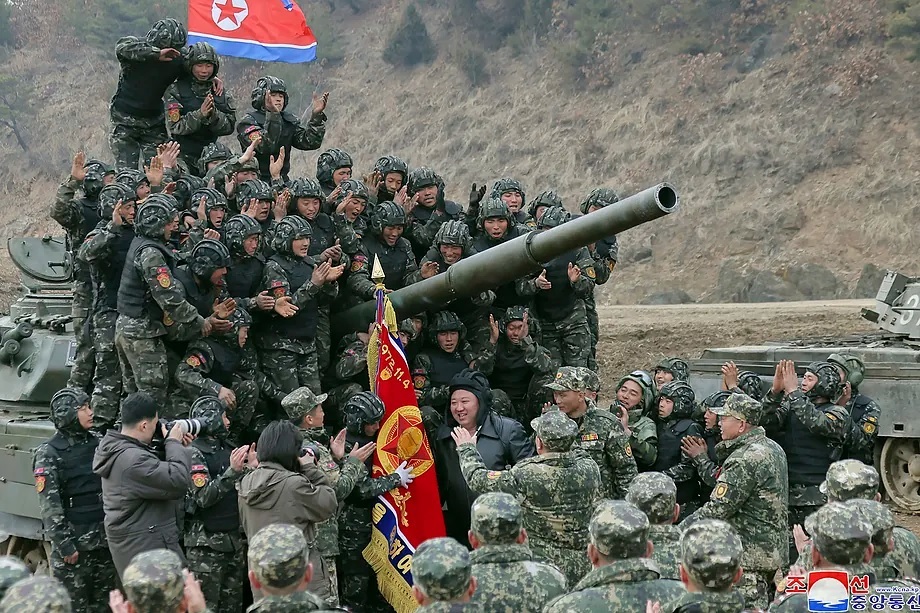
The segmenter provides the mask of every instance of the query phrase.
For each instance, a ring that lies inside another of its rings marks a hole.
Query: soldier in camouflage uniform
[[[258,317],[263,313],[274,310],[275,301],[268,291],[262,290],[262,278],[266,259],[260,254],[260,246],[262,227],[256,220],[247,215],[235,215],[224,223],[224,241],[231,255],[231,266],[224,279],[228,294],[233,298],[237,305],[249,312],[254,317]]]
[[[652,556],[658,567],[663,578],[680,580],[679,566],[681,531],[674,525],[680,512],[677,502],[677,487],[671,478],[661,472],[645,472],[639,474],[631,483],[625,500],[634,505],[648,517],[650,524],[649,538],[654,546]]]
[[[774,590],[773,581],[775,572],[788,564],[787,523],[789,489],[785,454],[777,443],[767,438],[762,427],[758,426],[763,414],[763,406],[748,396],[732,393],[721,407],[713,407],[712,411],[720,416],[723,441],[717,445],[717,452],[723,463],[715,487],[708,502],[682,522],[681,528],[686,528],[701,519],[712,518],[727,521],[737,530],[744,545],[743,567],[745,571],[739,586],[748,607],[765,607],[771,598]]]
[[[414,582],[413,595],[420,606],[415,613],[442,613],[483,612],[488,610],[478,603],[470,602],[477,587],[477,582],[471,571],[472,567],[469,551],[452,538],[443,537],[428,540],[420,545],[413,556],[412,573]]]
[[[377,159],[374,166],[375,177],[379,181],[379,185],[371,196],[376,202],[393,201],[401,189],[407,182],[409,169],[407,162],[397,156],[385,155]]]
[[[205,598],[211,608],[217,611],[241,611],[243,602],[242,582],[245,575],[244,548],[238,509],[236,485],[245,472],[247,459],[255,460],[255,453],[248,454],[250,446],[235,448],[227,441],[229,424],[225,405],[214,396],[206,396],[195,400],[189,412],[189,418],[199,420],[203,423],[202,431],[192,443],[191,485],[186,500],[185,508],[186,514],[183,541],[189,568],[201,582]]]
[[[688,528],[680,539],[679,555],[681,579],[688,591],[671,605],[675,613],[691,613],[702,611],[709,613],[737,613],[744,608],[744,598],[733,586],[741,580],[743,549],[740,537],[730,524],[720,520],[711,519],[700,521]]]
[[[182,158],[194,175],[203,176],[208,169],[201,170],[199,164],[204,149],[217,141],[218,137],[233,133],[236,123],[236,105],[230,93],[219,86],[215,80],[220,69],[220,59],[216,51],[208,42],[197,42],[189,47],[185,57],[185,72],[166,91],[163,97],[168,129],[171,137],[179,143]]]
[[[363,250],[362,237],[368,233],[368,209],[370,202],[370,194],[365,184],[358,179],[344,179],[337,188],[338,193],[333,202],[331,210],[333,225],[342,250],[351,260],[351,268],[357,269],[362,259],[367,257]]]
[[[448,311],[440,311],[435,313],[428,328],[429,338],[429,345],[418,354],[412,364],[412,375],[419,404],[429,405],[442,412],[448,405],[450,393],[449,386],[453,377],[465,369],[472,367],[477,357],[466,340],[466,328],[456,314]]]
[[[237,126],[237,135],[243,151],[253,142],[257,142],[256,153],[262,180],[270,181],[269,163],[283,153],[281,176],[287,183],[290,164],[292,147],[301,150],[315,150],[320,148],[325,134],[326,124],[325,110],[329,92],[313,97],[311,116],[307,126],[303,126],[297,116],[286,110],[289,99],[285,83],[282,79],[272,76],[264,76],[259,78],[251,93],[252,109],[242,118]]]
[[[90,430],[94,424],[89,396],[80,389],[64,388],[53,396],[51,403],[51,417],[56,429],[56,434],[36,449],[33,456],[33,469],[41,514],[46,533],[51,542],[50,564],[52,573],[68,589],[74,606],[78,611],[107,612],[106,602],[98,596],[107,593],[116,586],[116,572],[109,552],[103,524],[104,514],[101,496],[101,478],[92,472],[92,458],[100,440]]]
[[[666,384],[675,380],[685,382],[689,382],[689,365],[684,359],[677,357],[671,357],[660,360],[656,365],[653,371],[655,385],[659,390]]]
[[[43,575],[35,575],[20,580],[10,585],[0,603],[0,613],[69,613],[73,612],[78,613],[86,609],[73,608],[70,597],[66,589],[57,579]]]
[[[254,591],[260,591],[264,596],[247,609],[247,613],[294,613],[304,611],[318,611],[325,608],[323,601],[305,589],[312,579],[313,570],[309,563],[310,551],[302,531],[294,525],[277,523],[264,527],[251,539],[248,552],[249,579]]]
[[[330,202],[336,199],[331,196],[342,182],[352,177],[353,162],[351,156],[343,150],[338,148],[331,148],[320,153],[317,159],[316,178],[320,184],[326,197],[330,197]]]
[[[509,470],[488,470],[476,448],[475,437],[463,428],[456,428],[453,434],[464,478],[472,492],[506,492],[520,497],[524,512],[524,523],[532,550],[537,558],[549,561],[563,571],[570,585],[574,585],[590,570],[584,552],[587,542],[587,527],[591,511],[601,496],[601,475],[596,463],[579,448],[571,449],[578,435],[578,425],[554,407],[532,421],[536,439],[536,456],[521,460]]]
[[[262,234],[260,245],[260,253],[267,258],[273,253],[274,233],[278,223],[274,216],[274,208],[276,196],[269,184],[260,180],[247,180],[238,185],[235,195],[238,207],[241,213],[252,218],[261,226]]]
[[[622,426],[610,412],[598,408],[585,397],[585,381],[574,367],[562,367],[557,372],[552,382],[545,386],[553,392],[555,405],[579,426],[579,437],[574,444],[586,452],[598,465],[601,476],[601,497],[620,499],[625,497],[630,483],[637,474],[637,470],[629,440]]]
[[[539,613],[549,600],[566,592],[566,578],[556,567],[538,560],[529,548],[527,532],[523,529],[524,515],[521,505],[515,497],[507,493],[493,492],[480,495],[473,504],[471,510],[471,525],[469,540],[474,550],[471,555],[473,574],[477,580],[477,590],[471,599],[496,611],[513,611],[523,613]]]
[[[589,253],[594,260],[595,285],[603,285],[608,281],[616,265],[618,258],[618,244],[617,239],[614,234],[588,246]],[[619,196],[610,188],[595,188],[582,202],[579,207],[582,214],[586,215],[600,210],[609,205],[619,201]],[[585,304],[589,328],[591,335],[591,349],[588,367],[597,371],[596,360],[596,348],[599,336],[599,323],[594,293],[594,288],[585,299]]]
[[[470,232],[474,234],[473,248],[478,253],[486,250],[528,233],[530,228],[516,225],[507,205],[501,200],[497,198],[490,198],[479,208],[474,227],[470,227]],[[521,296],[517,290],[517,281],[512,281],[494,289],[495,299],[492,304],[491,312],[498,322],[504,315],[506,309],[515,306],[527,306],[530,302],[529,297]],[[530,321],[531,325],[535,328],[536,321]]]
[[[712,408],[722,406],[730,394],[727,390],[712,393],[699,404],[703,411],[704,429],[702,437],[681,439],[681,451],[690,458],[702,486],[700,500],[704,502],[709,499],[712,491],[716,484],[720,462],[716,447],[722,440],[718,419],[718,415],[712,412]]]
[[[185,27],[174,18],[158,20],[144,38],[129,36],[120,38],[116,44],[116,55],[121,67],[117,88],[110,105],[110,115],[113,127],[109,142],[118,168],[138,169],[139,159],[149,160],[157,154],[156,147],[168,140],[162,99],[167,88],[185,72],[185,66],[181,52],[186,43],[187,33]]]
[[[542,216],[546,209],[553,207],[565,207],[562,199],[554,190],[548,190],[541,193],[529,203],[527,211],[529,216],[529,221],[524,225],[531,229],[536,229],[538,221]]]
[[[88,235],[101,221],[98,209],[99,196],[107,176],[112,172],[105,164],[97,160],[87,160],[81,151],[75,156],[69,177],[60,186],[50,210],[50,215],[67,233],[67,248],[74,256]],[[91,328],[87,328],[93,305],[93,287],[90,270],[86,263],[75,258],[73,272],[73,302],[72,306],[73,326],[77,347],[68,383],[69,387],[77,387],[90,391],[93,375],[94,357]],[[78,199],[74,196],[79,185],[84,195]]]
[[[656,397],[654,385],[650,376],[645,371],[634,371],[618,381],[615,389],[616,399],[610,408],[610,412],[619,418],[628,436],[638,468],[649,471],[654,465],[657,458],[658,439],[657,426],[651,417]]]
[[[31,574],[29,568],[18,558],[8,555],[0,556],[0,600],[1,602],[9,587],[20,580],[28,578]]]
[[[859,388],[865,377],[865,365],[861,359],[851,354],[832,354],[827,361],[838,368],[845,383],[849,385],[849,396],[843,395],[836,403],[845,402],[848,415],[848,429],[843,453],[844,457],[857,459],[867,464],[873,464],[875,445],[878,433],[878,421],[880,417],[881,409],[875,400],[860,393]]]
[[[594,261],[585,247],[560,255],[544,265],[543,271],[536,275],[517,280],[516,288],[519,295],[533,299],[533,312],[540,321],[543,344],[561,365],[587,367],[591,350],[591,339],[584,302],[593,290],[596,276]],[[552,208],[543,213],[537,230],[544,230],[556,227],[571,219],[571,214],[560,208]]]
[[[658,439],[658,447],[656,459],[653,469],[663,473],[673,480],[677,486],[677,501],[681,506],[681,520],[699,507],[700,484],[692,461],[688,455],[683,453],[681,444],[684,438],[690,437],[699,438],[703,432],[701,425],[691,417],[695,409],[695,394],[688,383],[678,380],[667,383],[660,388],[658,398],[659,408],[656,416]]]
[[[219,141],[215,141],[205,146],[202,150],[201,155],[197,162],[197,167],[199,172],[199,176],[205,177],[210,170],[233,158],[232,151],[225,145]],[[222,184],[215,181],[216,187]]]
[[[154,611],[168,613],[178,612],[201,613],[207,610],[205,601],[195,580],[186,577],[182,561],[176,553],[166,549],[156,549],[137,554],[125,570],[122,582],[128,603],[133,606],[133,610],[146,613]],[[190,584],[195,584],[196,588],[190,588]]]
[[[327,398],[326,394],[315,395],[308,387],[300,387],[289,394],[282,400],[282,406],[289,420],[300,429],[303,436],[302,451],[313,454],[317,465],[328,477],[338,500],[342,503],[369,473],[365,464],[375,448],[375,443],[371,442],[361,447],[355,446],[346,457],[344,429],[326,446],[320,441],[327,438],[324,428],[324,412],[322,404]],[[316,526],[316,538],[315,547],[320,567],[315,563],[313,581],[308,588],[332,607],[338,606],[339,596],[336,559],[339,554],[338,517],[334,515]]]
[[[598,505],[590,521],[589,528],[590,541],[587,551],[593,570],[580,581],[569,594],[554,600],[544,609],[546,613],[568,613],[574,611],[606,612],[643,611],[649,600],[667,604],[684,594],[684,590],[679,582],[661,578],[657,565],[650,557],[652,546],[648,539],[650,523],[647,517],[633,505],[624,501],[605,500]]]
[[[531,219],[524,207],[526,200],[526,195],[521,182],[513,178],[503,178],[497,180],[493,185],[490,196],[492,198],[499,198],[507,205],[512,217],[514,223],[521,226],[530,227],[534,220]]]
[[[443,223],[450,220],[460,220],[463,213],[462,207],[454,201],[446,200],[444,195],[445,185],[441,176],[428,167],[420,167],[412,170],[408,175],[407,194],[411,200],[406,204],[409,217],[409,224],[406,228],[406,235],[412,244],[416,260],[421,259],[433,244],[436,233]]]
[[[165,194],[153,194],[137,211],[135,218],[135,237],[129,246],[117,296],[117,310],[119,314],[116,323],[115,345],[118,352],[124,388],[127,393],[142,391],[147,393],[161,406],[167,406],[167,393],[169,377],[164,339],[183,341],[210,333],[216,324],[214,317],[203,318],[186,299],[183,289],[175,280],[176,259],[167,242],[179,226],[175,199]]]
[[[308,253],[312,232],[308,223],[298,216],[286,216],[277,226],[273,242],[275,253],[266,264],[263,276],[263,288],[268,290],[275,300],[275,308],[263,334],[259,336],[263,366],[267,374],[282,391],[289,392],[301,386],[310,387],[316,393],[320,393],[320,381],[317,362],[315,339],[320,301],[332,301],[338,293],[337,281],[345,266],[331,266],[329,262],[316,263]]]

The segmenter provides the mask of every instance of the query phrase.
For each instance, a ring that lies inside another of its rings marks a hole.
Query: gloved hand
[[[398,475],[400,479],[400,485],[404,488],[413,482],[414,478],[411,469],[407,468],[407,461],[403,461],[399,467],[395,469],[394,473]]]

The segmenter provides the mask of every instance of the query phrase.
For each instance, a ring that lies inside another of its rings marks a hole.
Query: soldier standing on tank
[[[264,595],[247,609],[247,613],[272,613],[318,611],[326,608],[323,600],[307,590],[315,571],[310,563],[310,548],[301,530],[292,524],[276,523],[263,527],[251,540],[248,551],[249,583],[255,591]]]
[[[351,178],[353,163],[351,156],[341,149],[331,148],[321,153],[317,159],[316,178],[322,188],[328,203],[334,203],[342,192],[336,189],[342,182]]]
[[[195,190],[190,197],[190,203],[195,211],[189,210],[184,213],[185,217],[182,221],[187,222],[194,216],[194,220],[188,228],[189,237],[184,246],[184,251],[189,251],[203,239],[208,238],[224,241],[224,222],[226,218],[228,205],[226,197],[216,188],[203,187]]]
[[[652,558],[657,564],[663,578],[680,580],[679,568],[681,531],[675,525],[681,510],[677,502],[677,487],[671,478],[660,472],[645,472],[639,474],[631,483],[625,500],[634,505],[646,515],[651,523],[649,537],[653,545]]]
[[[100,439],[92,432],[93,412],[90,406],[90,397],[80,389],[64,388],[53,396],[51,402],[51,417],[56,433],[34,451],[33,468],[42,521],[51,543],[50,563],[52,574],[66,586],[76,611],[107,612],[104,600],[98,597],[116,587],[116,573],[108,547],[103,524],[104,517],[101,478],[92,472],[92,460]]]
[[[232,151],[224,144],[218,141],[214,141],[204,146],[197,162],[198,176],[204,177],[214,168],[220,165],[234,157]],[[222,185],[222,183],[215,182],[216,187]]]
[[[526,197],[522,183],[516,179],[512,178],[504,178],[496,180],[491,191],[490,197],[499,198],[507,205],[512,217],[512,223],[521,226],[529,227],[534,223],[524,208]]]
[[[562,366],[587,367],[591,348],[591,337],[587,321],[584,300],[593,290],[595,276],[594,261],[585,247],[562,254],[546,264],[539,274],[519,279],[516,284],[518,295],[533,299],[533,312],[540,321],[542,343]],[[546,230],[563,224],[571,218],[570,213],[560,208],[546,210],[538,225],[538,230]]]
[[[324,412],[322,404],[327,398],[326,394],[315,395],[308,387],[301,387],[288,394],[282,402],[282,407],[291,422],[300,429],[303,436],[302,452],[314,455],[317,465],[327,476],[335,492],[337,500],[342,504],[358,484],[368,476],[368,470],[365,463],[372,455],[377,443],[372,441],[360,447],[355,446],[346,457],[346,430],[341,430],[326,446],[319,440],[327,438],[324,428]],[[319,558],[320,568],[315,563],[313,581],[307,588],[321,598],[331,607],[339,606],[339,584],[337,576],[336,559],[340,553],[338,529],[338,519],[336,515],[318,524],[315,546]]]
[[[375,202],[395,201],[397,195],[407,183],[409,169],[407,162],[396,156],[386,155],[381,157],[375,162],[373,178],[375,179],[376,189],[371,189]],[[370,189],[375,186],[369,185]]]
[[[268,290],[275,300],[274,312],[259,339],[262,351],[262,361],[266,372],[282,391],[289,392],[306,385],[319,394],[320,385],[315,342],[320,301],[332,302],[338,293],[337,281],[344,269],[343,265],[331,266],[329,262],[316,263],[308,253],[312,232],[309,224],[298,216],[287,216],[277,224],[273,241],[275,254],[268,260],[263,275],[263,288]]]
[[[413,558],[413,594],[419,606],[416,613],[463,612],[478,613],[491,609],[470,601],[477,588],[477,580],[472,574],[471,558],[468,550],[451,537],[441,537],[426,541],[419,546]]]
[[[447,407],[450,395],[449,386],[453,377],[465,369],[472,368],[476,357],[466,340],[466,328],[454,313],[447,311],[438,311],[434,316],[428,329],[430,345],[417,355],[412,365],[412,375],[419,403],[431,406],[440,411]]]
[[[629,440],[621,425],[611,413],[597,408],[585,395],[585,381],[574,367],[561,367],[557,372],[552,382],[544,386],[553,391],[554,402],[560,410],[578,425],[580,435],[575,444],[585,451],[599,466],[601,477],[601,494],[603,498],[621,499],[625,498],[629,485],[636,475],[637,470]]]
[[[269,181],[271,177],[269,166],[272,160],[283,155],[282,176],[287,183],[290,164],[292,147],[301,150],[315,150],[320,148],[325,134],[326,124],[325,112],[329,94],[313,95],[311,117],[307,126],[303,126],[297,116],[286,110],[289,100],[285,83],[282,79],[272,76],[264,76],[259,78],[251,94],[252,109],[239,121],[236,132],[243,151],[257,139],[256,157],[259,163],[261,180]]]
[[[241,213],[254,219],[260,226],[262,230],[262,237],[260,245],[261,252],[267,259],[272,253],[274,230],[279,220],[277,216],[278,212],[283,218],[283,210],[276,212],[277,206],[276,196],[268,183],[260,180],[247,180],[238,186],[236,190],[236,196]],[[279,198],[285,198],[280,193]]]
[[[472,571],[477,580],[477,589],[472,601],[489,607],[493,610],[513,611],[521,613],[540,613],[548,601],[566,592],[566,579],[559,569],[536,558],[528,543],[528,534],[524,527],[524,513],[520,504],[513,494],[494,492],[480,495],[472,505],[469,538],[473,551],[471,555]]]
[[[362,237],[368,233],[367,211],[370,204],[370,194],[365,184],[359,180],[349,178],[342,181],[337,188],[337,192],[330,212],[337,237],[344,253],[352,259],[352,267],[356,267],[358,262],[363,262],[367,257],[363,252]]]
[[[372,457],[365,459],[367,473],[347,498],[339,518],[339,568],[342,604],[364,612],[391,611],[390,607],[378,592],[374,572],[361,554],[370,541],[372,532],[371,510],[379,496],[398,487],[406,488],[412,481],[413,477],[405,462],[391,474],[372,478]],[[346,446],[353,448],[363,448],[376,441],[385,409],[383,402],[374,393],[363,391],[348,399],[342,409],[346,430]]]
[[[537,558],[551,562],[564,573],[569,584],[574,586],[590,569],[583,552],[587,544],[587,527],[591,511],[601,498],[601,474],[594,460],[572,445],[578,437],[578,426],[562,412],[553,407],[532,421],[531,426],[535,433],[536,456],[521,460],[509,470],[489,470],[476,447],[476,437],[460,426],[453,428],[452,437],[456,444],[463,475],[472,493],[505,492],[520,497],[530,545]]]
[[[559,195],[553,190],[549,190],[540,193],[537,197],[532,200],[528,206],[529,222],[526,224],[529,229],[536,229],[537,223],[546,209],[553,207],[564,207],[563,201]]]
[[[683,381],[671,381],[660,388],[658,397],[657,428],[658,446],[656,460],[653,469],[666,475],[674,481],[677,487],[677,501],[681,506],[681,519],[699,507],[700,484],[691,459],[682,452],[681,443],[685,437],[701,437],[704,429],[692,418],[695,407],[695,396],[691,387]]]
[[[616,265],[618,257],[618,244],[617,239],[614,235],[602,239],[588,246],[589,253],[594,260],[595,286],[607,283]],[[595,188],[580,205],[581,214],[586,215],[598,211],[609,205],[619,201],[619,197],[611,188]],[[588,367],[596,371],[596,348],[599,336],[599,322],[593,288],[589,295],[585,299],[585,305],[589,328],[591,335],[591,347],[590,358]]]
[[[199,163],[204,149],[217,141],[218,137],[233,133],[237,120],[235,103],[231,95],[215,82],[220,66],[220,59],[216,51],[208,42],[197,42],[189,47],[185,57],[185,73],[174,83],[168,87],[163,97],[168,129],[171,137],[179,143],[182,157],[191,173],[203,177],[208,169],[200,170]]]
[[[670,357],[661,360],[657,363],[653,371],[655,386],[658,391],[666,384],[676,380],[684,382],[689,382],[689,365],[684,359],[677,357]]]
[[[246,469],[255,468],[258,464],[255,451],[250,444],[235,448],[227,441],[229,424],[224,402],[212,396],[197,398],[191,407],[188,418],[202,421],[202,430],[192,443],[191,478],[192,484],[186,497],[183,541],[189,568],[200,582],[208,605],[213,611],[241,611],[243,602],[242,582],[246,573],[243,558],[244,546],[241,533],[236,486]]]
[[[616,399],[609,409],[611,413],[618,416],[623,427],[629,437],[629,441],[638,467],[642,470],[650,470],[656,461],[658,441],[656,425],[650,416],[655,398],[655,389],[651,377],[643,371],[634,371],[621,379],[615,389]]]
[[[117,422],[122,391],[122,376],[115,344],[115,331],[117,316],[117,295],[128,251],[135,236],[134,223],[136,200],[135,190],[119,183],[114,183],[103,188],[99,196],[99,209],[101,217],[109,221],[103,221],[87,236],[78,253],[78,259],[90,268],[93,280],[95,296],[92,319],[93,343],[96,363],[93,377],[92,402],[95,429],[103,433]]]
[[[434,238],[442,223],[449,220],[460,220],[463,213],[462,207],[454,201],[446,200],[444,195],[445,185],[442,177],[428,167],[414,168],[408,175],[407,194],[410,199],[405,205],[409,219],[406,234],[411,243],[416,260],[421,259],[433,244]]]
[[[116,55],[121,67],[117,88],[110,105],[110,113],[113,129],[110,138],[110,144],[118,168],[138,169],[139,159],[148,160],[157,155],[156,147],[168,140],[165,124],[163,96],[169,86],[186,71],[181,49],[186,45],[187,33],[185,27],[174,18],[158,20],[144,38],[129,36],[120,38],[115,46]]]
[[[261,225],[249,215],[235,215],[225,222],[224,241],[231,255],[231,265],[224,279],[227,292],[241,308],[245,309],[257,320],[261,314],[274,310],[275,301],[270,292],[262,289],[262,278],[266,259],[260,254],[260,243],[262,231]]]
[[[651,558],[653,545],[649,539],[649,521],[645,514],[628,502],[617,500],[604,500],[596,508],[589,524],[589,542],[587,554],[593,569],[569,593],[550,602],[544,610],[547,613],[568,613],[573,611],[614,612],[644,610],[649,600],[664,603],[672,602],[684,594],[684,589],[679,582],[662,578],[657,566]]]
[[[865,377],[865,365],[858,356],[845,354],[832,354],[827,361],[835,365],[845,382],[844,390],[836,404],[846,407],[848,414],[848,429],[844,451],[844,457],[857,459],[871,466],[874,462],[875,443],[878,435],[878,422],[880,418],[881,409],[875,400],[860,393],[859,388]]]
[[[481,252],[528,233],[529,229],[514,224],[512,216],[506,204],[498,198],[490,198],[479,209],[476,229],[478,233],[473,242],[473,247],[477,253]],[[530,300],[518,294],[515,280],[494,289],[496,296],[492,304],[491,312],[498,322],[503,317],[506,309],[515,306],[527,306]],[[536,323],[531,320],[531,326]]]
[[[688,528],[680,538],[679,558],[680,564],[680,578],[687,591],[664,610],[676,613],[693,613],[699,611],[710,613],[736,613],[744,609],[744,597],[733,587],[741,580],[743,549],[739,534],[727,522],[712,519],[700,521]]]
[[[97,160],[86,160],[82,151],[75,155],[69,177],[60,185],[49,215],[67,232],[67,248],[74,257],[90,231],[95,229],[101,220],[98,210],[98,199],[108,176],[115,174],[104,163]],[[90,270],[83,262],[75,258],[73,269],[73,295],[72,312],[76,349],[68,385],[90,391],[93,378],[94,356],[90,318],[93,305],[93,287]],[[82,187],[83,196],[78,199],[74,196],[78,185]]]
[[[213,313],[226,321],[234,311],[236,306],[232,299],[226,296],[223,280],[231,263],[229,251],[221,241],[212,239],[202,239],[186,257],[186,263],[178,266],[175,275],[182,285],[187,301],[194,306],[202,317],[208,317]]]

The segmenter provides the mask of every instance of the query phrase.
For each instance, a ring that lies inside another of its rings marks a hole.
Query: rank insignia
[[[199,488],[204,486],[208,480],[206,473],[199,472],[192,475],[192,481],[195,486]]]
[[[36,477],[36,482],[35,486],[38,493],[41,493],[45,489],[46,477],[42,475]]]
[[[728,488],[728,484],[723,482],[718,484],[715,489],[714,494],[716,499],[722,499],[727,492]]]

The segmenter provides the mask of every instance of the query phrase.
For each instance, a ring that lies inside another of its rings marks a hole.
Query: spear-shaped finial
[[[383,285],[385,280],[385,274],[380,263],[379,256],[375,256],[372,268],[371,280],[378,285]]]

